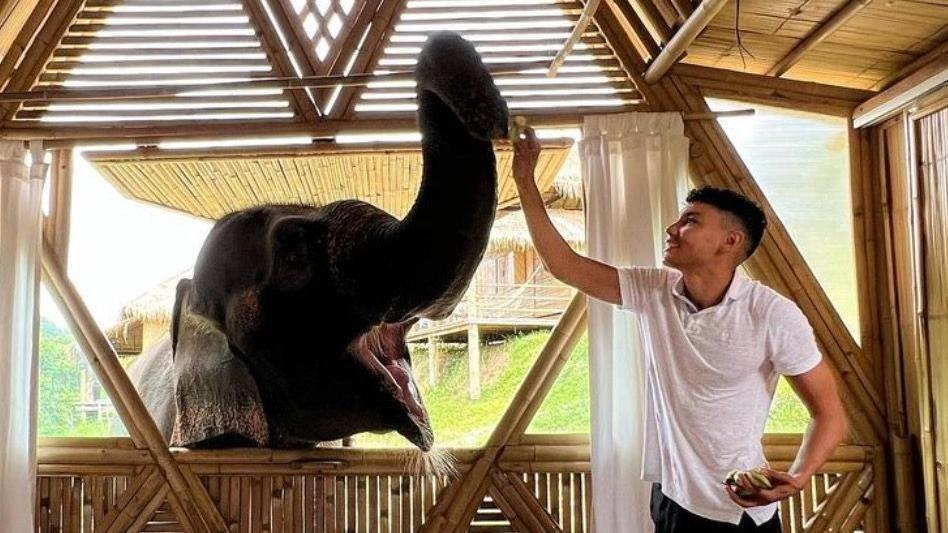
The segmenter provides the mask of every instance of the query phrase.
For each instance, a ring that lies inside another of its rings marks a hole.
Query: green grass
[[[412,349],[415,376],[431,419],[437,443],[443,446],[462,447],[483,445],[500,419],[537,356],[548,336],[548,332],[535,332],[508,338],[504,343],[482,347],[481,356],[482,395],[478,400],[468,398],[467,350],[465,346],[442,346],[438,353],[439,380],[434,388],[429,387],[427,381],[427,349]],[[543,404],[528,429],[528,433],[589,433],[588,343],[585,334],[577,345]],[[786,382],[780,379],[767,427],[768,432],[791,433],[804,431],[808,420],[808,414]],[[401,447],[409,444],[395,432],[383,435],[361,434],[356,437],[357,446]]]

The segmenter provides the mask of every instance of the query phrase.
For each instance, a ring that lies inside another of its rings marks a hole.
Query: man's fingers
[[[758,504],[754,502],[746,499],[738,495],[734,489],[729,486],[725,486],[726,491],[731,500],[742,507],[752,507]]]

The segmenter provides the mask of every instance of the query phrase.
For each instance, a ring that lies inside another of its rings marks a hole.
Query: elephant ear
[[[190,279],[182,279],[177,287],[171,327],[175,389],[176,414],[170,442],[171,446],[200,447],[244,446],[267,446],[269,442],[267,421],[257,386],[246,365],[231,352],[226,336],[211,320],[190,311],[189,300],[192,296]]]

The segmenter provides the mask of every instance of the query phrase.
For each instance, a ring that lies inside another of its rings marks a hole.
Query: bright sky
[[[77,152],[74,163],[73,199],[68,274],[100,327],[107,328],[116,322],[122,306],[161,282],[191,267],[211,225],[208,221],[129,199],[118,192]],[[62,325],[66,324],[49,296],[45,294],[41,303],[42,314]]]

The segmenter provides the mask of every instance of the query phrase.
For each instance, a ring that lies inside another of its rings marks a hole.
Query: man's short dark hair
[[[742,225],[747,237],[746,257],[750,257],[756,250],[763,236],[767,223],[763,210],[754,202],[745,196],[732,190],[707,186],[691,190],[686,199],[687,203],[699,202],[713,206],[734,216]]]

